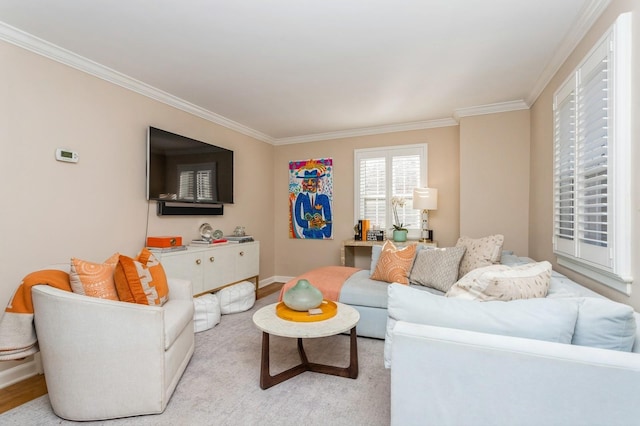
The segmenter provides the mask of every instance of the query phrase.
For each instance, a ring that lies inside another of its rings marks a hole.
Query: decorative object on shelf
[[[297,239],[333,239],[332,207],[333,199],[333,167],[331,158],[321,158],[289,162],[289,237]]]
[[[413,208],[422,210],[421,233],[420,242],[431,242],[433,239],[433,231],[428,229],[428,210],[437,210],[437,202],[438,190],[433,188],[415,188],[413,192]]]
[[[156,248],[164,248],[180,246],[182,245],[182,236],[152,236],[147,238],[147,242],[146,246]]]
[[[397,206],[404,207],[406,200],[402,197],[392,197],[392,200],[391,200],[394,218],[393,231],[393,240],[399,242],[403,242],[407,240],[407,236],[408,230],[406,229],[404,224],[400,222],[397,209],[399,208]]]
[[[203,240],[210,241],[213,239],[213,235],[214,231],[210,224],[208,223],[204,223],[199,227],[199,232]]]
[[[233,235],[237,237],[242,237],[246,235],[244,226],[236,226],[234,230]]]
[[[310,309],[316,308],[321,305],[323,298],[322,292],[311,284],[307,279],[300,279],[295,285],[284,293],[283,298],[284,304],[289,308],[296,311],[306,311]]]
[[[385,232],[384,230],[376,229],[372,229],[374,230],[369,230],[366,235],[366,241],[384,241],[385,237]]]

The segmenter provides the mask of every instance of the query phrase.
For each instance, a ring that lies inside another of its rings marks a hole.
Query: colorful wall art
[[[333,193],[333,167],[331,157],[322,159],[312,159],[300,161],[290,161],[289,166],[289,237],[297,239],[333,239],[332,213]]]

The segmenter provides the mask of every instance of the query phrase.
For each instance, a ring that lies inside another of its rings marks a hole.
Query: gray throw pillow
[[[457,247],[442,248],[426,250],[422,250],[418,253],[410,274],[410,282],[433,288],[446,293],[453,284],[457,281],[460,262],[465,252],[466,248],[461,246]]]

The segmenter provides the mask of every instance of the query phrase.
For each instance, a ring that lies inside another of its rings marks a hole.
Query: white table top
[[[277,316],[275,310],[277,303],[268,305],[258,310],[253,317],[253,321],[257,328],[269,334],[285,337],[298,338],[314,338],[332,336],[350,330],[358,323],[360,316],[358,311],[350,306],[335,301],[338,308],[337,313],[334,317],[325,320],[313,322],[299,322],[286,320]]]

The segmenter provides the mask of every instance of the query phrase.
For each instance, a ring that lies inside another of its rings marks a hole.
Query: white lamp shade
[[[437,210],[437,196],[438,190],[433,188],[415,188],[413,192],[413,208],[423,210]]]

